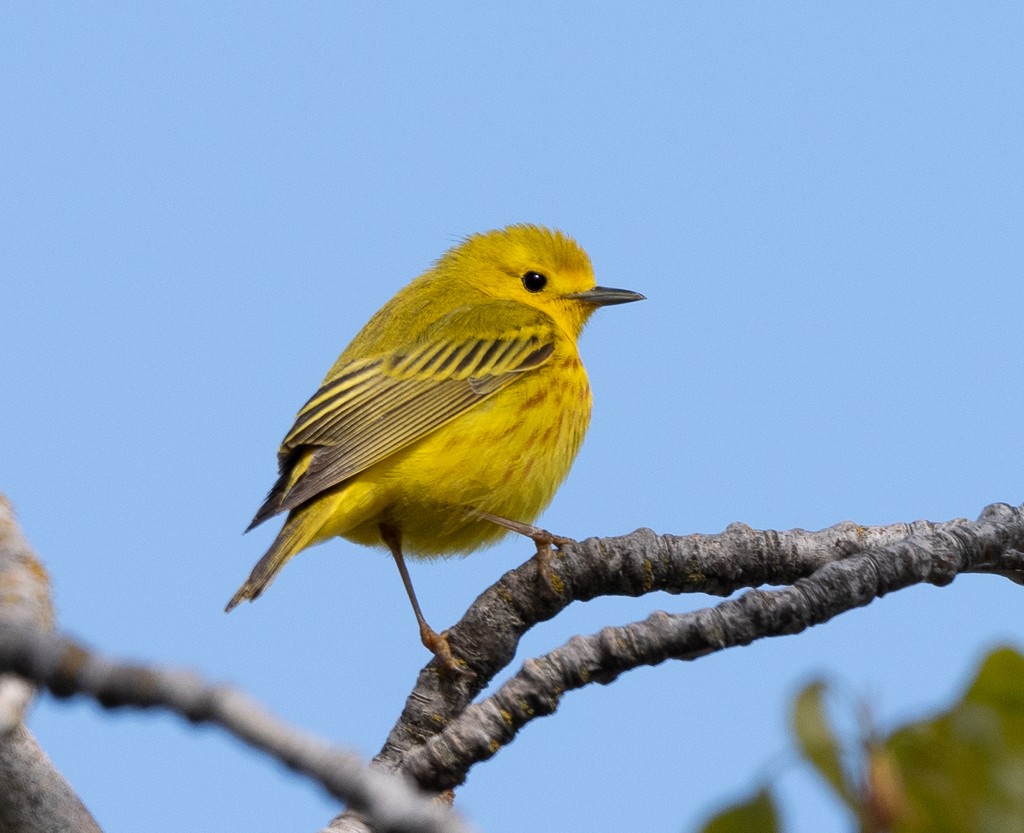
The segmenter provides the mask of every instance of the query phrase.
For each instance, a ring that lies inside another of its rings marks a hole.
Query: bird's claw
[[[542,528],[474,509],[476,515],[531,539],[535,544],[538,569],[538,578],[547,591],[558,597],[564,588],[562,581],[552,570],[553,551],[567,545],[572,545],[577,542],[573,539],[556,535]]]
[[[436,658],[443,673],[470,677],[474,675],[468,670],[464,661],[456,658],[451,649],[446,631],[438,633],[423,622],[420,625],[421,640],[423,644]]]

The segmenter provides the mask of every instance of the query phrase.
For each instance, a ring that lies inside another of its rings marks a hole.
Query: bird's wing
[[[539,311],[506,302],[493,302],[457,310],[433,324],[419,341],[386,354],[355,360],[336,369],[300,411],[281,448],[281,475],[249,528],[274,515],[296,507],[430,433],[491,396],[524,373],[545,363],[554,351],[556,325]]]

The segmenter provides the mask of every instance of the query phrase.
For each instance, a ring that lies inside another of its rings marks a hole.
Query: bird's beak
[[[617,305],[646,299],[644,295],[629,290],[596,286],[588,290],[581,292],[570,294],[564,297],[598,306]]]

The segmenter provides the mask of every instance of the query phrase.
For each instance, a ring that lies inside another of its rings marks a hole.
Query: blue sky
[[[541,522],[570,537],[622,534],[644,525],[666,533],[717,532],[734,520],[769,529],[976,516],[986,503],[1024,501],[1021,380],[1024,241],[1024,9],[1016,3],[652,3],[643,5],[538,3],[42,4],[7,3],[0,33],[0,357],[0,484],[52,574],[61,626],[110,654],[188,666],[245,688],[284,717],[370,755],[378,749],[426,657],[394,567],[383,555],[338,540],[299,556],[259,602],[224,616],[223,605],[274,536],[275,523],[240,536],[274,478],[276,445],[343,346],[385,300],[463,235],[517,221],[559,226],[590,251],[600,283],[644,292],[647,302],[601,311],[581,340],[596,400],[591,430],[574,470]],[[555,717],[535,722],[493,760],[472,770],[457,805],[482,830],[688,830],[716,805],[775,774],[792,831],[844,830],[841,815],[792,756],[786,732],[788,702],[804,681],[824,674],[867,701],[881,726],[926,713],[950,701],[990,645],[1024,642],[1019,588],[996,577],[964,577],[949,587],[903,591],[814,630],[683,664],[670,664],[569,695]],[[89,702],[40,700],[30,726],[107,830],[318,830],[337,810],[333,800],[219,732],[155,714],[106,714]],[[427,618],[438,628],[454,622],[480,591],[531,554],[528,542],[512,540],[469,559],[411,565]],[[576,633],[714,601],[665,595],[579,604],[526,637],[520,659],[554,648]]]

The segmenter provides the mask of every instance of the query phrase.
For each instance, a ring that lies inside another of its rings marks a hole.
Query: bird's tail
[[[229,612],[244,599],[255,600],[271,582],[279,571],[290,558],[315,541],[316,534],[321,528],[323,520],[316,512],[298,511],[292,513],[269,549],[254,567],[249,577],[241,586],[226,605],[225,611]]]

